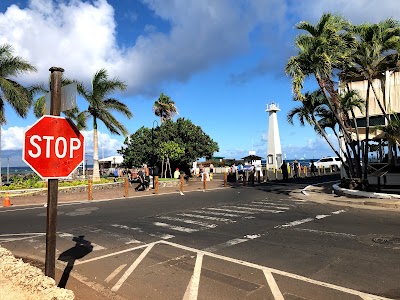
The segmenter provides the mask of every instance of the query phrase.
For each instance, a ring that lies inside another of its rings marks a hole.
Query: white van
[[[341,167],[341,161],[339,157],[323,157],[314,163],[314,165],[318,168],[320,168],[325,167],[323,168],[328,169],[332,166],[332,170],[335,171],[339,170]],[[311,162],[310,165],[311,167]]]

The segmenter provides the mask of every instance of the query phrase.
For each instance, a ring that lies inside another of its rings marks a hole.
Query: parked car
[[[324,157],[313,163],[318,168],[323,168],[328,169],[332,167],[332,170],[335,171],[339,170],[341,167],[341,161],[339,157],[332,157],[328,156],[330,157]],[[311,162],[310,165],[311,167]]]

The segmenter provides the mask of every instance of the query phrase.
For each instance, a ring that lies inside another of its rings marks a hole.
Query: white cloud
[[[29,127],[22,127],[14,126],[6,129],[2,129],[1,132],[1,150],[22,150],[23,140],[25,130]]]
[[[35,81],[46,81],[49,74],[48,69],[53,66],[64,67],[66,77],[88,81],[99,68],[106,68],[112,76],[116,76],[127,82],[131,94],[151,91],[157,94],[153,89],[169,81],[185,81],[195,73],[221,61],[227,61],[235,55],[249,50],[249,35],[258,23],[271,23],[284,14],[285,8],[279,9],[279,13],[269,14],[272,10],[277,12],[276,6],[280,1],[261,1],[255,2],[224,0],[216,1],[186,1],[184,6],[181,1],[162,1],[142,0],[153,10],[155,15],[170,23],[171,27],[168,32],[160,32],[151,24],[145,25],[146,30],[139,37],[133,37],[127,48],[119,48],[116,39],[116,25],[113,7],[105,0],[99,0],[91,2],[70,1],[31,0],[27,8],[21,9],[15,5],[10,6],[5,13],[0,14],[0,43],[9,43],[14,46],[16,53],[34,64],[39,70],[38,74],[22,77],[26,80]]]

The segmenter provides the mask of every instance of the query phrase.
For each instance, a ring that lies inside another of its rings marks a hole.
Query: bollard
[[[90,178],[88,181],[88,198],[89,202],[91,200],[93,200],[93,190],[92,181]]]
[[[224,187],[227,187],[227,174],[225,171],[224,176]]]
[[[182,192],[183,194],[184,190],[184,175],[182,174],[180,174],[180,192]]]
[[[129,185],[128,178],[124,178],[124,197],[128,197],[128,191]]]
[[[274,166],[273,171],[275,176],[275,180],[277,180],[277,170]]]
[[[248,172],[243,172],[243,186],[246,186],[248,178]]]
[[[304,172],[306,178],[307,176],[307,168],[308,167],[304,166]]]
[[[206,181],[207,177],[205,173],[203,173],[203,191],[207,190],[206,189]]]
[[[158,176],[155,176],[154,179],[155,179],[154,182],[154,186],[155,194],[158,194],[159,190],[159,185]]]
[[[257,173],[258,182],[260,185],[261,181],[260,170],[258,170]]]

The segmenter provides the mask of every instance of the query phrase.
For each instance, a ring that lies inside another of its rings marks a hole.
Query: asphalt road
[[[62,280],[66,281],[71,271],[85,280],[96,283],[126,299],[380,299],[370,294],[388,298],[400,299],[400,261],[399,214],[394,212],[367,210],[318,204],[296,200],[289,195],[289,191],[303,186],[277,186],[244,187],[202,192],[196,192],[130,199],[76,204],[60,205],[58,209],[57,259],[68,263]],[[45,254],[45,230],[46,209],[42,207],[21,207],[9,209],[0,209],[0,244],[17,254],[26,254],[43,258]]]

